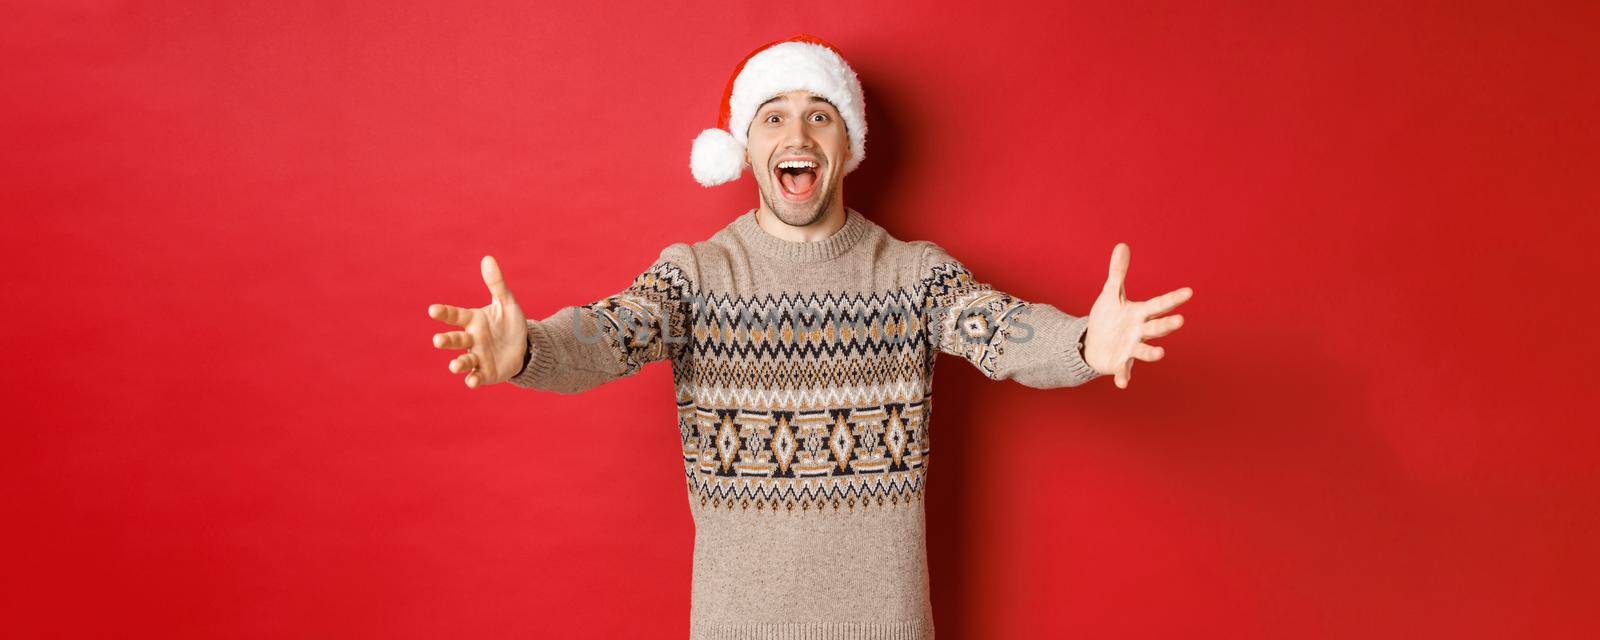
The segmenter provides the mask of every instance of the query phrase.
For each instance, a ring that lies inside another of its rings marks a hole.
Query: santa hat
[[[854,170],[864,158],[866,132],[864,96],[858,77],[835,47],[813,36],[802,34],[790,38],[769,43],[753,51],[742,60],[724,90],[716,128],[706,129],[695,138],[691,152],[691,173],[700,184],[710,187],[737,179],[743,171],[748,129],[758,107],[767,100],[788,91],[807,90],[831,102],[844,121],[851,146],[851,157],[842,168],[845,175]]]

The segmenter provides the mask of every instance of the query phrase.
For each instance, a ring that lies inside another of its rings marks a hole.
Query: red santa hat
[[[858,77],[835,47],[813,36],[801,34],[764,45],[751,52],[739,64],[724,90],[716,128],[706,129],[693,140],[690,169],[695,179],[704,186],[711,187],[737,179],[743,171],[748,129],[758,107],[768,99],[789,91],[808,91],[830,101],[844,121],[851,146],[851,157],[842,170],[846,174],[854,170],[865,156],[866,126],[864,96]]]

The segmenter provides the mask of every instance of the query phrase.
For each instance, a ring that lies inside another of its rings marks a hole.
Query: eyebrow
[[[822,103],[832,106],[832,103],[824,98],[810,94],[808,101],[808,105],[815,103]],[[758,106],[757,113],[758,113],[767,107],[771,103],[785,98],[781,95],[770,98]]]

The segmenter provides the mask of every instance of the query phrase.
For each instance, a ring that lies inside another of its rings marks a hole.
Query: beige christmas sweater
[[[1082,360],[1080,340],[1087,322],[1047,304],[1023,301],[983,283],[932,241],[902,241],[849,207],[846,224],[824,240],[798,243],[762,230],[751,209],[704,241],[672,244],[623,291],[590,304],[564,307],[544,319],[527,321],[531,358],[512,385],[573,394],[634,373],[653,361],[671,360],[685,484],[695,525],[690,636],[693,640],[769,639],[918,640],[933,638],[922,497],[931,454],[932,379],[938,353],[962,359],[988,377],[1038,388],[1075,387],[1100,375]]]

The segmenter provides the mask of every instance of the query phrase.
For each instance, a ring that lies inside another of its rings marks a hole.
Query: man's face
[[[845,123],[831,103],[806,91],[793,91],[781,94],[759,107],[748,129],[746,159],[758,183],[761,197],[768,208],[787,224],[802,227],[816,222],[840,196],[843,176],[842,169],[851,152]]]

